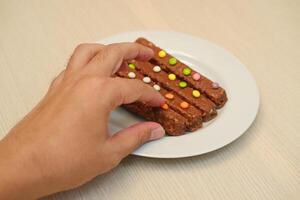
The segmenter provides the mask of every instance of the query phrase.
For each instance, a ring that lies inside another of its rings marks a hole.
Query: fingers
[[[105,102],[109,102],[109,106],[108,104],[109,112],[118,106],[124,104],[128,104],[137,101],[142,101],[152,106],[158,106],[162,105],[165,101],[164,97],[150,86],[146,84],[139,80],[133,79],[128,79],[116,77],[117,78],[111,78],[109,82],[108,80],[107,87],[107,92],[104,98],[107,98]]]
[[[109,77],[118,70],[123,61],[134,59],[142,60],[146,60],[150,59],[153,55],[153,51],[149,48],[139,44],[135,43],[118,43],[107,45],[86,43],[78,45],[75,50],[69,61],[67,69],[69,71],[77,71],[84,68],[85,73],[92,75],[96,74],[103,77]]]
[[[86,70],[88,70],[88,73],[93,74],[97,74],[100,76],[104,77],[108,77],[110,76],[118,70],[123,61],[134,59],[141,60],[146,60],[150,59],[153,55],[153,51],[149,48],[139,44],[135,43],[116,43],[109,45],[105,46],[102,50],[97,53],[88,64]]]
[[[61,83],[63,79],[65,74],[65,70],[61,71],[63,72],[60,72],[58,76],[54,79],[50,85],[49,90],[53,90],[55,88]]]
[[[131,153],[140,146],[148,141],[158,139],[164,136],[165,132],[163,128],[160,124],[153,122],[143,122],[134,125],[128,128],[122,130],[115,134],[110,138],[107,141],[110,153],[113,155],[115,155],[117,160],[121,160],[122,159]]]
[[[104,48],[104,45],[100,44],[90,43],[83,43],[85,44],[81,44],[76,47],[69,61],[68,66],[68,70],[75,71],[79,69],[81,69],[100,51]]]

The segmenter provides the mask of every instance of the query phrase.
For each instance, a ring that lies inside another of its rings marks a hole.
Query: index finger
[[[107,84],[108,86],[107,94],[102,98],[107,98],[105,102],[109,104],[105,107],[109,108],[109,112],[110,111],[119,106],[123,104],[127,104],[132,103],[136,101],[141,101],[146,103],[150,105],[151,106],[158,106],[162,105],[165,101],[164,97],[158,92],[154,89],[148,85],[139,80],[134,79],[128,79],[116,77],[115,78],[111,78],[109,83]]]
[[[115,73],[118,70],[124,60],[125,61],[134,59],[141,60],[149,60],[154,55],[153,51],[149,48],[140,44],[136,43],[131,43],[119,43],[111,44],[106,46],[97,53],[86,66],[87,73],[92,74],[96,74],[102,77],[108,77]]]

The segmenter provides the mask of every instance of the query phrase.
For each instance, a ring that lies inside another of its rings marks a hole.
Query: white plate
[[[204,127],[192,133],[188,133],[182,136],[173,137],[167,136],[159,140],[149,142],[138,149],[132,154],[146,157],[165,158],[174,158],[194,156],[206,153],[220,148],[235,140],[245,132],[254,120],[258,110],[259,104],[259,94],[257,86],[254,79],[244,65],[235,57],[226,50],[212,43],[202,39],[181,33],[173,32],[147,31],[140,31],[136,32],[128,32],[112,36],[101,40],[100,43],[106,44],[118,42],[133,41],[137,38],[142,36],[150,40],[196,70],[222,85],[226,90],[228,97],[228,101],[222,109],[218,110],[218,116],[213,120],[207,123],[204,123]],[[119,108],[112,113],[109,125],[110,131],[112,133],[142,120],[129,113],[121,108]]]

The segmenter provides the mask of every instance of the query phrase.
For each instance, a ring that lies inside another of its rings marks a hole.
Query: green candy
[[[187,83],[184,81],[180,81],[179,83],[179,87],[183,88],[187,87]]]
[[[173,57],[169,59],[169,64],[171,65],[175,65],[177,62],[176,58]]]
[[[187,68],[184,68],[183,70],[183,74],[186,76],[190,75],[191,73],[191,69]]]
[[[128,66],[129,68],[134,70],[135,68],[135,64],[132,63],[128,64]]]

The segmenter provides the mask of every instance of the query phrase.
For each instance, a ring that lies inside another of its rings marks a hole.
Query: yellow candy
[[[166,56],[166,52],[162,50],[160,52],[159,50],[158,56],[162,58]]]
[[[200,97],[201,94],[200,93],[198,90],[193,90],[192,93],[193,96],[197,98]]]
[[[174,74],[169,74],[168,77],[170,80],[176,80],[176,75]]]

